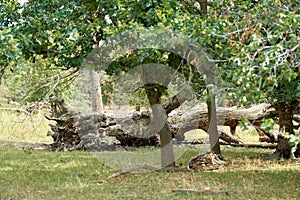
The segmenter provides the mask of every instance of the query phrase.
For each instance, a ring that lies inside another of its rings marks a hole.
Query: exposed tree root
[[[203,170],[204,171],[211,170],[215,170],[220,169],[226,166],[227,164],[223,157],[212,152],[209,152],[202,154],[192,158],[190,160],[188,163],[188,167],[187,165],[188,170],[193,171]]]

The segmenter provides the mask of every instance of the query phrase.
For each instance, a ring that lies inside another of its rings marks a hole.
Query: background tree
[[[19,20],[20,16],[19,12],[20,6],[16,0],[14,1],[2,1],[4,0],[0,1],[0,85],[2,82],[2,78],[6,70],[11,67],[15,65],[17,61],[20,56],[20,52],[17,46],[18,41],[13,32],[13,25]]]

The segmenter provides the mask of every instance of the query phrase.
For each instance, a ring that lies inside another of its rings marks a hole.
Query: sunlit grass
[[[154,171],[146,173],[131,173],[110,179],[107,178],[116,171],[107,166],[87,152],[61,152],[57,153],[24,149],[25,150],[2,146],[0,149],[1,154],[0,167],[0,199],[116,199],[299,199],[300,163],[296,161],[271,161],[263,159],[272,153],[272,150],[260,149],[232,148],[223,148],[223,155],[231,161],[226,168],[217,171],[201,172],[158,172]],[[229,196],[214,195],[208,194],[195,194],[175,193],[171,191],[175,188],[210,189],[213,190],[228,190]],[[199,148],[190,148],[177,162],[185,168],[187,162],[191,156],[199,152]]]
[[[19,113],[15,111],[11,111],[1,110],[0,113],[0,141],[22,142],[29,143],[51,143],[52,139],[48,136],[46,136],[49,129],[48,125],[50,122],[44,117],[44,113],[42,112],[30,115],[26,115],[23,113]]]
[[[20,113],[1,111],[0,132],[0,199],[111,199],[242,199],[300,199],[300,161],[282,161],[266,160],[275,150],[265,149],[226,147],[222,146],[222,154],[228,161],[228,166],[217,171],[199,172],[182,171],[178,172],[165,172],[151,171],[147,173],[130,173],[110,179],[107,178],[117,171],[107,165],[109,160],[116,162],[130,154],[126,151],[119,154],[115,152],[113,157],[108,153],[101,157],[96,158],[93,154],[86,152],[57,152],[39,151],[28,148],[14,148],[9,145],[4,145],[3,140],[15,143],[25,142],[30,143],[52,143],[52,139],[45,135],[49,129],[48,122],[41,114],[30,117]],[[183,152],[179,152],[180,157],[176,161],[177,165],[185,169],[189,159],[209,149],[198,146],[192,146]],[[159,161],[159,149],[155,148],[134,148],[129,150],[133,154],[131,160],[140,155],[135,161],[142,164],[149,161],[145,154],[152,152],[158,152],[158,154],[151,159]],[[221,190],[227,190],[230,194],[226,196],[212,194],[189,194],[171,192],[175,188],[181,188]],[[242,141],[251,143],[258,142],[259,135],[254,130],[242,131],[238,128],[237,133]],[[201,131],[192,131],[185,136],[189,140],[208,140],[207,134]],[[226,133],[229,133],[229,129],[225,128]]]

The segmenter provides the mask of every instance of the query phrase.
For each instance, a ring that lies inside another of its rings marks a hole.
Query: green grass
[[[11,112],[2,112],[0,120],[0,199],[75,199],[300,199],[300,161],[272,161],[264,159],[271,155],[274,150],[262,149],[231,148],[227,147],[222,148],[223,156],[230,161],[227,167],[216,171],[200,172],[164,172],[130,173],[110,179],[106,178],[117,171],[105,165],[88,152],[57,152],[39,151],[28,148],[17,148],[9,144],[22,142],[41,143],[48,143],[52,140],[46,134],[48,129],[48,122],[41,117],[28,118],[24,120],[24,115]],[[198,194],[171,192],[175,188],[207,189],[216,190],[227,190],[230,194],[226,196],[212,194]],[[188,149],[177,161],[178,165],[184,168],[190,158],[198,154],[201,150],[196,147]],[[254,141],[258,139],[258,135],[240,132],[240,136]],[[145,152],[151,149],[132,149],[131,151]]]
[[[0,148],[1,155],[0,164],[0,199],[6,199],[10,198],[15,199],[300,199],[300,179],[299,162],[285,161],[270,161],[262,159],[266,156],[272,154],[271,150],[237,148],[223,148],[223,155],[227,158],[231,160],[230,164],[224,169],[216,171],[204,172],[164,172],[132,173],[109,179],[106,178],[116,171],[104,165],[87,152],[61,152],[57,153],[51,152],[39,151],[28,149],[18,149],[2,145]],[[193,194],[175,193],[171,191],[175,188],[210,189],[217,190],[228,190],[229,196],[202,194]],[[184,166],[190,157],[198,153],[198,148],[190,148],[178,162]]]

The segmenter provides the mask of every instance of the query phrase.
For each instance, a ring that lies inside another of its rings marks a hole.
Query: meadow
[[[126,173],[112,178],[108,178],[118,171],[104,164],[88,152],[77,151],[69,152],[51,152],[47,150],[40,150],[28,144],[34,144],[51,143],[51,138],[46,136],[49,122],[44,118],[42,113],[32,116],[26,116],[22,113],[7,111],[1,111],[0,132],[0,199],[110,199],[300,199],[300,161],[272,160],[266,159],[275,151],[271,149],[242,148],[222,146],[222,154],[228,161],[228,165],[224,168],[219,170],[190,172],[185,170],[187,162],[200,151],[198,146],[191,146],[177,161],[182,171],[152,171],[145,173]],[[228,190],[228,195],[217,194],[174,192],[175,188],[181,188],[203,190]],[[239,131],[238,133],[243,140],[258,141],[258,136],[252,131],[243,132]]]

